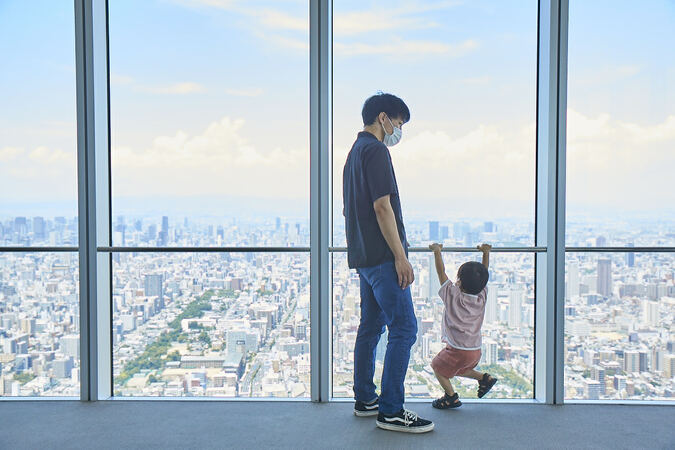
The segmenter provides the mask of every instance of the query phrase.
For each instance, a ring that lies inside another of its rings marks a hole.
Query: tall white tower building
[[[511,328],[519,328],[521,325],[522,309],[523,297],[524,293],[521,288],[512,288],[509,294],[509,320],[508,326]]]

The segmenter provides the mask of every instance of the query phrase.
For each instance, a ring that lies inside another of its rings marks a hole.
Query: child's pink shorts
[[[432,368],[441,375],[447,378],[452,378],[476,367],[481,359],[481,349],[471,350],[462,350],[454,348],[450,346],[447,346],[438,353],[431,363]]]

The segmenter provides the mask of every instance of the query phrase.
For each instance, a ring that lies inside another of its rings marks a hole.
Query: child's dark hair
[[[394,95],[386,93],[379,92],[372,96],[365,101],[362,111],[362,115],[364,126],[370,125],[375,122],[377,117],[381,112],[385,112],[390,119],[401,118],[406,124],[410,119],[410,111],[406,104],[398,97]]]
[[[481,292],[488,282],[489,273],[486,267],[482,264],[475,261],[467,262],[461,265],[458,271],[458,277],[461,282],[461,287],[464,292],[472,295],[476,295]]]

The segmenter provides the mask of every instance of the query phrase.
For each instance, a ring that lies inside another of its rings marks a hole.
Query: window
[[[0,71],[0,185],[0,246],[62,246],[77,245],[77,196],[75,70],[73,8],[71,4],[61,2],[37,1],[28,6],[25,2],[11,1],[0,4],[0,58],[4,70]]]
[[[74,397],[80,394],[80,366],[78,258],[72,248],[78,244],[76,138],[76,90],[73,15],[73,3],[38,1],[34,2],[6,1],[0,4],[0,115],[0,397]],[[53,252],[31,252],[30,247],[49,247]]]
[[[333,228],[333,246],[345,246],[342,191],[342,168],[357,132],[363,129],[361,110],[364,100],[380,90],[400,96],[411,109],[411,121],[403,126],[403,141],[390,150],[400,189],[406,230],[411,247],[427,247],[430,242],[441,242],[450,247],[472,247],[484,241],[497,246],[531,247],[534,243],[536,78],[537,64],[537,3],[484,1],[461,4],[440,3],[416,5],[405,2],[378,2],[364,6],[363,2],[341,1],[334,3],[334,49]],[[486,329],[485,351],[495,372],[507,380],[496,394],[501,397],[520,398],[533,396],[533,295],[534,259],[531,252],[493,258],[491,296],[497,317]],[[437,294],[436,275],[428,253],[410,255],[417,279],[412,288],[417,317],[421,323],[406,382],[409,395],[426,398],[440,393],[429,363],[442,344],[439,333],[443,309]],[[348,270],[345,256],[334,252],[333,279],[333,395],[351,396],[353,349],[359,314],[358,278]],[[445,253],[446,263],[456,267],[471,256]],[[383,358],[386,341],[384,337],[380,345]]]
[[[673,370],[675,351],[670,330],[673,321],[675,285],[672,253],[659,253],[661,247],[674,247],[675,238],[672,179],[673,153],[675,136],[675,62],[664,54],[673,53],[668,43],[675,39],[675,7],[671,2],[651,1],[643,4],[570,1],[567,161],[567,245],[574,248],[566,257],[565,333],[565,397],[574,400],[669,400],[674,397]],[[590,252],[591,247],[619,247],[618,251]],[[629,250],[634,247],[649,247],[649,252]]]
[[[113,253],[113,392],[115,396],[310,397],[309,252],[298,248],[309,246],[309,5],[292,1],[231,3],[115,1],[109,4],[111,108],[112,246],[141,247],[236,247],[240,253]],[[271,249],[295,247],[297,251],[273,253]]]
[[[309,323],[309,258],[306,253],[243,253],[113,253],[113,330],[114,392],[116,396],[305,397],[310,396]]]
[[[499,378],[500,382],[491,393],[492,398],[533,398],[534,355],[533,351],[534,309],[534,257],[530,254],[492,254],[491,261],[488,303],[484,323],[481,367]],[[418,338],[412,349],[408,372],[405,384],[407,396],[414,398],[439,397],[442,393],[430,365],[432,359],[444,346],[441,339],[441,324],[444,306],[438,295],[439,286],[432,256],[421,253],[413,253],[410,257],[416,276],[416,281],[411,287],[414,307],[418,323]],[[333,392],[335,397],[353,397],[353,352],[360,315],[359,277],[353,270],[348,270],[345,253],[334,253],[333,260]],[[476,258],[455,253],[444,255],[447,275],[454,281],[460,264]],[[375,380],[378,384],[382,370],[387,342],[386,330],[377,349]],[[476,383],[456,378],[455,387],[463,398],[476,396]]]
[[[137,2],[121,0],[109,3],[113,246],[307,246],[309,241],[309,30],[308,5],[301,2],[248,2],[240,4],[200,2]]]

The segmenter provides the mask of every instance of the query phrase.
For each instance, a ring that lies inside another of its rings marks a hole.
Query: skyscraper
[[[612,274],[611,272],[612,268],[610,259],[603,258],[598,260],[597,273],[597,289],[598,293],[606,297],[610,296],[612,292]]]
[[[625,258],[626,256],[626,265],[629,267],[634,267],[635,265],[635,254],[631,252],[627,253],[626,252]],[[630,243],[626,245],[628,246],[626,247],[634,247],[634,243]]]
[[[440,288],[440,284],[435,268],[435,259],[433,255],[429,255],[429,287],[428,298],[435,298],[438,296],[438,292]]]
[[[163,216],[162,218],[162,222],[161,229],[159,237],[160,242],[159,245],[162,246],[166,246],[168,243],[168,233],[169,227],[168,216]]]
[[[437,221],[430,221],[429,224],[429,240],[434,241],[438,241],[440,237],[439,230],[439,222]]]
[[[441,237],[440,235],[441,240],[445,240],[445,239],[449,238],[449,227],[447,226],[442,226],[440,227],[440,231]]]
[[[513,288],[509,294],[509,317],[508,326],[511,328],[519,328],[521,324],[522,309],[523,293],[522,289],[518,288]]]
[[[163,308],[164,304],[163,278],[163,274],[146,274],[144,280],[144,292],[145,296],[158,296],[160,303],[160,308]]]
[[[647,371],[647,351],[639,351],[631,350],[624,352],[624,371],[628,373],[634,373],[643,372]]]
[[[485,321],[486,324],[496,323],[498,319],[497,301],[498,293],[496,288],[491,288],[493,289],[488,289],[488,294],[486,306]]]
[[[16,233],[20,236],[24,236],[27,232],[27,221],[25,217],[16,217],[14,221],[14,232]]]
[[[33,220],[33,232],[36,239],[44,239],[46,236],[46,229],[45,222],[43,217],[34,217]]]
[[[577,261],[569,263],[568,267],[567,286],[565,298],[569,300],[575,297],[579,296],[580,279],[579,278],[579,265]]]
[[[657,327],[659,320],[659,303],[655,301],[647,300],[642,300],[642,315],[643,323],[648,326],[653,327]]]

